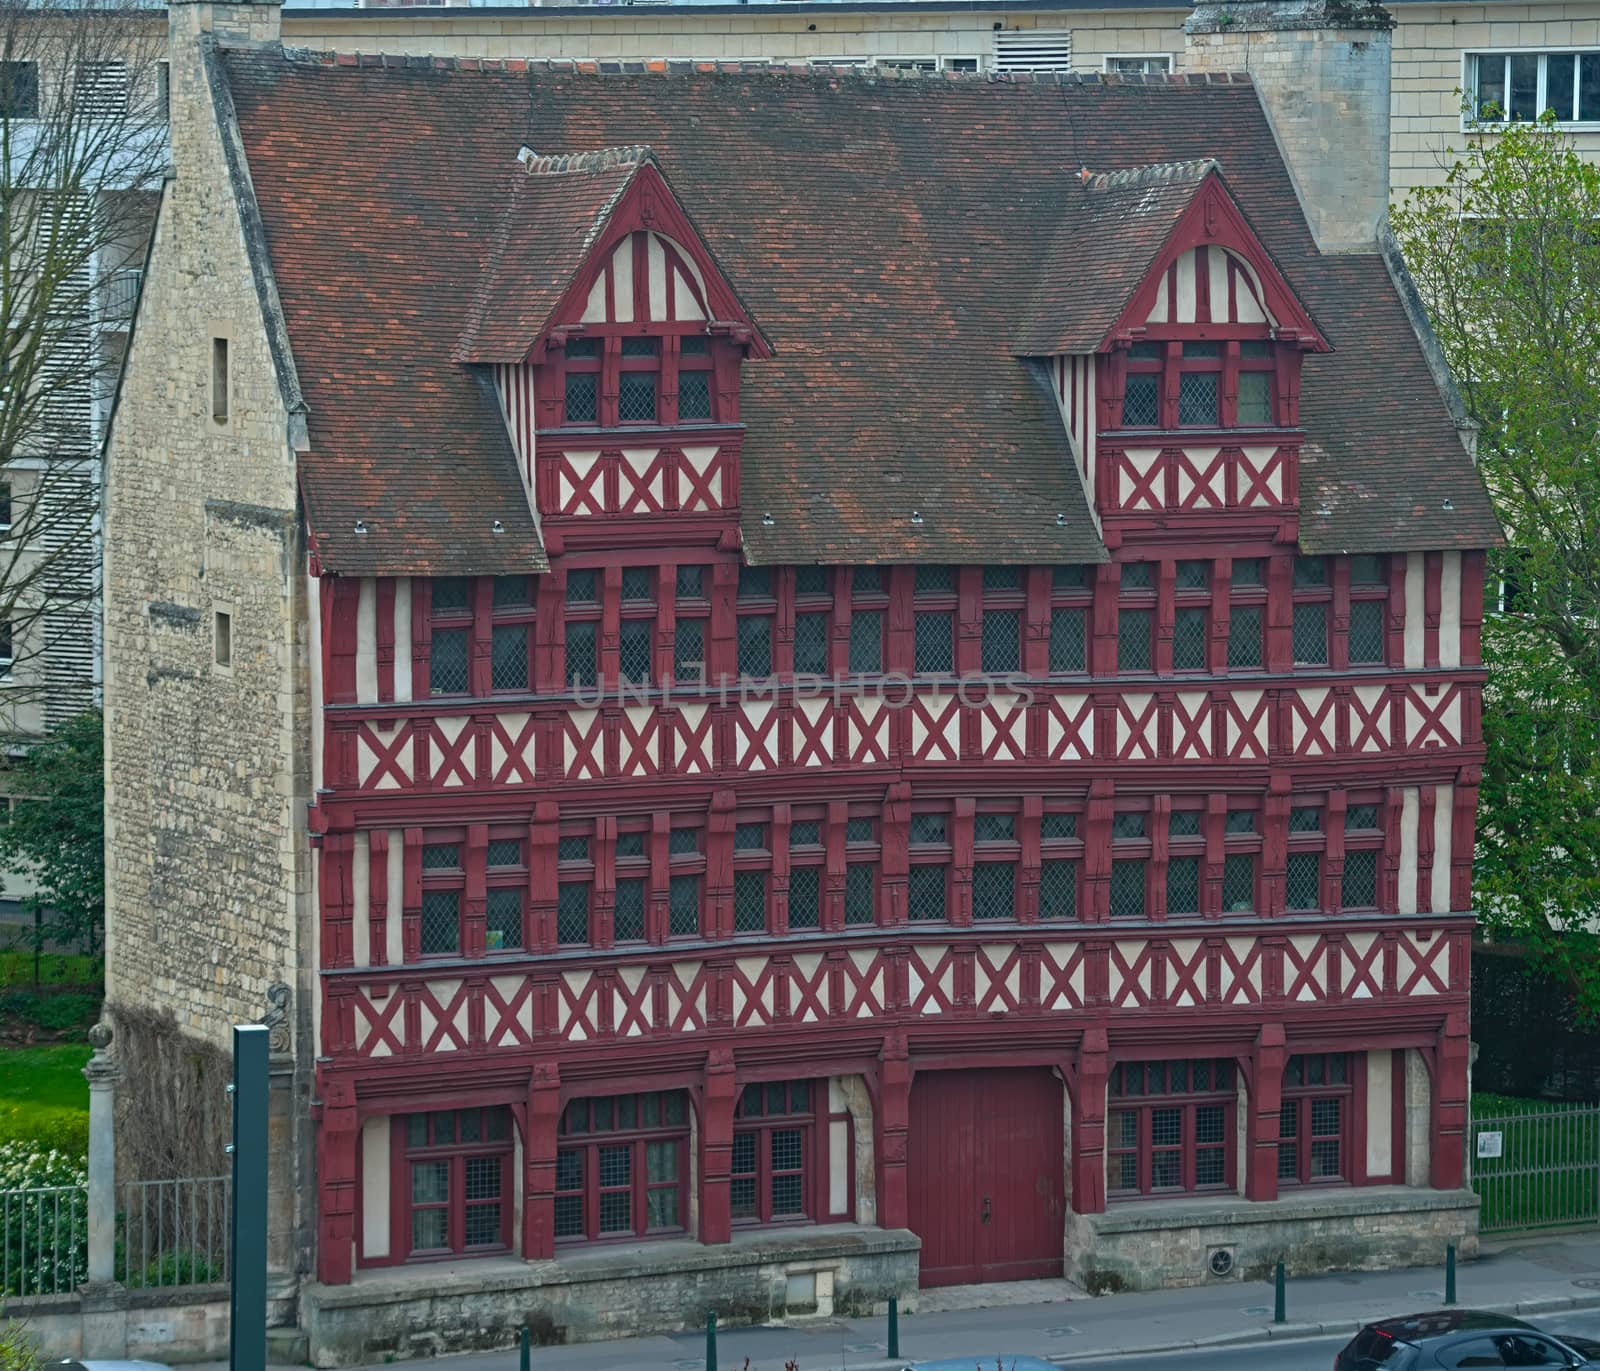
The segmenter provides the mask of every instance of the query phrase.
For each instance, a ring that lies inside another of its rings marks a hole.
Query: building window
[[[492,829],[486,855],[485,951],[491,953],[521,949],[525,943],[523,923],[523,898],[528,879],[523,840],[514,836],[496,836]]]
[[[679,1233],[686,1227],[689,1129],[687,1097],[682,1090],[572,1100],[563,1112],[558,1129],[553,1232],[558,1241],[594,1240]]]
[[[1293,659],[1296,666],[1325,666],[1329,663],[1328,642],[1328,619],[1332,595],[1325,558],[1299,556],[1294,559],[1293,580],[1293,620],[1292,635]]]
[[[491,690],[498,692],[526,692],[532,679],[530,669],[534,614],[530,578],[524,575],[505,575],[494,577],[491,600]]]
[[[1157,1062],[1120,1063],[1112,1068],[1108,1084],[1108,1194],[1122,1197],[1231,1189],[1234,1184],[1234,1141],[1237,1130],[1234,1065],[1224,1058]]]
[[[768,928],[768,891],[772,857],[768,842],[768,826],[760,822],[738,822],[735,827],[733,845],[734,876],[733,893],[733,929],[735,933],[765,933]]]
[[[556,943],[563,946],[587,946],[592,941],[591,914],[594,879],[594,866],[591,849],[592,841],[588,834],[572,832],[559,835],[557,842],[557,862],[558,878]]]
[[[214,662],[217,667],[231,667],[231,612],[217,609],[214,613]]]
[[[413,1259],[441,1258],[464,1254],[483,1254],[511,1247],[512,1146],[509,1110],[502,1106],[408,1114],[398,1121],[405,1164],[401,1173],[409,1238],[408,1255]],[[377,1196],[369,1196],[368,1203],[379,1203]]]
[[[1600,123],[1600,50],[1551,52],[1525,51],[1465,54],[1465,87],[1471,94],[1471,106],[1477,122],[1535,121],[1547,110],[1562,124]]]
[[[1059,565],[1052,569],[1049,657],[1049,671],[1053,674],[1079,673],[1087,670],[1087,624],[1092,598],[1091,586],[1084,565]]]
[[[1219,401],[1222,361],[1220,344],[1213,341],[1191,341],[1182,343],[1178,392],[1178,425],[1185,427],[1217,427],[1220,421]]]
[[[1341,909],[1377,909],[1377,862],[1382,843],[1378,807],[1375,803],[1351,803],[1346,810],[1344,824],[1345,848],[1340,901]]]
[[[1272,343],[1262,340],[1246,340],[1239,343],[1238,372],[1235,419],[1238,426],[1266,427],[1274,424],[1273,383],[1275,365]]]
[[[570,688],[594,686],[598,679],[599,663],[598,638],[601,609],[598,571],[591,569],[574,569],[567,572],[565,595],[564,652],[563,683]]]
[[[1159,426],[1161,413],[1161,385],[1165,354],[1165,345],[1153,342],[1137,342],[1131,345],[1127,361],[1121,427],[1130,428]]]
[[[1221,900],[1222,913],[1249,913],[1257,908],[1256,878],[1262,841],[1258,811],[1245,808],[1231,808],[1227,811],[1224,827],[1224,857]]]
[[[820,927],[823,862],[825,858],[820,814],[813,818],[795,817],[789,828],[789,877],[787,925],[789,929],[814,930]]]
[[[598,407],[599,386],[602,358],[599,338],[574,338],[567,341],[564,348],[564,421],[566,425],[596,424],[599,418]]]
[[[1172,59],[1168,53],[1155,55],[1107,55],[1104,59],[1104,72],[1115,74],[1142,74],[1155,75],[1171,73]]]
[[[1167,916],[1193,916],[1201,913],[1201,872],[1205,849],[1200,810],[1195,809],[1174,810],[1168,815],[1168,853],[1165,884]]]
[[[772,675],[772,632],[776,609],[772,572],[770,568],[740,567],[737,594],[737,655],[739,676],[752,679],[764,679]]]
[[[621,343],[618,382],[618,419],[621,424],[644,424],[657,422],[657,397],[660,365],[658,343],[655,338],[623,337]]]
[[[851,608],[848,670],[854,674],[875,674],[882,671],[884,631],[888,603],[887,588],[877,567],[858,567],[849,573]]]
[[[940,812],[913,812],[910,821],[910,868],[908,878],[908,918],[915,922],[939,921],[947,918],[947,873],[952,857],[947,814]]]
[[[1155,588],[1152,564],[1147,562],[1129,562],[1121,566],[1118,612],[1118,670],[1124,672],[1150,671],[1153,664],[1153,631],[1155,607]]]
[[[1267,594],[1263,558],[1236,559],[1232,564],[1229,611],[1228,666],[1229,670],[1258,669],[1263,665],[1263,631]]]
[[[810,1081],[778,1081],[746,1086],[736,1107],[730,1185],[730,1210],[734,1222],[761,1224],[801,1220],[815,1213],[811,1198],[815,1168],[812,1159],[814,1131],[813,1087]]]
[[[871,925],[876,922],[877,871],[881,853],[876,822],[871,816],[847,817],[845,828],[846,860],[845,901],[845,921],[848,926]]]
[[[1285,906],[1289,912],[1311,912],[1321,909],[1322,860],[1325,847],[1321,807],[1309,805],[1296,805],[1290,809],[1288,825],[1288,849],[1285,878]]]
[[[0,531],[9,530],[13,525],[12,492],[12,486],[9,480],[0,481]]]
[[[700,912],[702,884],[706,867],[701,828],[682,826],[671,829],[669,841],[669,936],[674,937],[694,937],[700,934]]]
[[[229,372],[229,339],[215,336],[212,341],[211,392],[211,407],[213,420],[218,423],[226,423],[229,418],[230,383]]]
[[[15,119],[36,119],[40,111],[38,73],[37,63],[30,61],[8,61],[0,62],[0,117]]]
[[[458,841],[429,841],[424,844],[421,853],[421,903],[419,937],[419,951],[422,956],[457,956],[462,950],[461,919],[465,874],[461,858],[462,844]]]
[[[1078,886],[1082,862],[1083,845],[1079,834],[1077,813],[1047,812],[1040,817],[1040,859],[1039,916],[1042,921],[1074,920],[1078,918],[1079,904]]]
[[[1386,564],[1382,556],[1360,555],[1350,558],[1350,611],[1347,645],[1348,662],[1352,665],[1383,665],[1386,659],[1385,613],[1388,593]]]
[[[431,584],[429,670],[429,692],[434,696],[466,693],[469,688],[468,659],[472,621],[470,580],[460,577],[434,578]]]
[[[1148,833],[1148,814],[1141,812],[1119,812],[1112,817],[1112,857],[1109,888],[1109,914],[1112,919],[1144,919],[1148,906],[1147,899],[1148,877],[1152,849]]]
[[[1348,1131],[1351,1123],[1352,1072],[1349,1058],[1343,1053],[1292,1056],[1285,1065],[1280,1110],[1277,1175],[1281,1185],[1326,1184],[1350,1180]]]
[[[981,670],[987,675],[1005,675],[1020,672],[1022,664],[1021,639],[1023,612],[1026,601],[1022,569],[1014,566],[986,566],[982,574]]]
[[[621,680],[640,685],[649,684],[653,678],[652,670],[656,611],[655,595],[656,573],[652,567],[633,567],[622,570],[618,672]]]
[[[614,847],[613,938],[615,942],[643,942],[647,936],[646,913],[646,893],[650,875],[650,863],[646,845],[647,837],[642,828],[618,831]]]
[[[828,642],[829,638],[831,599],[829,594],[827,569],[817,566],[802,566],[795,569],[795,607],[793,649],[793,669],[796,674],[824,677],[829,673]]]
[[[679,339],[677,390],[677,412],[679,422],[710,422],[713,418],[713,391],[709,339],[703,336],[687,335]]]
[[[920,566],[915,569],[913,609],[914,644],[914,672],[919,675],[951,674],[955,669],[954,631],[957,596],[953,570],[947,566]]]
[[[675,584],[674,680],[683,683],[704,683],[707,673],[705,657],[705,630],[710,606],[705,588],[706,568],[696,565],[683,565],[676,568]]]
[[[1183,672],[1205,672],[1208,667],[1210,588],[1210,566],[1206,561],[1178,561],[1175,573],[1175,592],[1176,600],[1173,639],[1173,670]]]
[[[1016,829],[1016,816],[1010,813],[982,812],[974,816],[974,863],[972,871],[972,914],[975,921],[1009,920],[1015,918],[1016,870],[1021,857],[1021,848]]]

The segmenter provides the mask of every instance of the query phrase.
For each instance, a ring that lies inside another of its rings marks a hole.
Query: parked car
[[[1365,1325],[1335,1359],[1333,1371],[1432,1371],[1442,1368],[1548,1367],[1563,1371],[1600,1365],[1600,1345],[1589,1339],[1561,1337],[1509,1316],[1482,1311],[1449,1309],[1384,1320]]]

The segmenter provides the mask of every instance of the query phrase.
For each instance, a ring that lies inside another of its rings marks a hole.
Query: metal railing
[[[87,1278],[87,1188],[70,1185],[0,1191],[0,1232],[3,1236],[3,1254],[0,1258],[0,1297],[29,1297],[70,1294]]]
[[[1480,1231],[1488,1233],[1600,1222],[1600,1104],[1552,1104],[1541,1109],[1472,1118],[1469,1130],[1468,1155],[1473,1187],[1481,1200]]]
[[[121,1187],[116,1278],[131,1287],[151,1288],[218,1283],[226,1280],[231,1208],[231,1181],[225,1176],[126,1183]]]

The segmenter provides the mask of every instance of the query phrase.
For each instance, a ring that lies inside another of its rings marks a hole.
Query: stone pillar
[[[1077,1214],[1103,1213],[1106,1207],[1106,1174],[1105,1151],[1106,1101],[1109,1066],[1107,1033],[1102,1027],[1085,1030],[1074,1074],[1075,1086],[1071,1121],[1072,1209]]]
[[[1278,1198],[1277,1152],[1279,1139],[1281,1092],[1286,1055],[1284,1030],[1281,1024],[1269,1023],[1260,1028],[1252,1059],[1253,1065],[1248,1114],[1249,1122],[1248,1155],[1243,1161],[1246,1166],[1245,1195],[1251,1201],[1270,1201]]]
[[[523,1255],[525,1259],[548,1259],[554,1256],[554,1197],[559,1118],[561,1110],[559,1066],[556,1062],[542,1062],[535,1065],[526,1105],[526,1126],[523,1141]]]
[[[115,1088],[121,1077],[121,1069],[108,1053],[113,1034],[110,1026],[99,1022],[88,1031],[94,1054],[83,1070],[89,1088],[89,1130],[87,1210],[88,1250],[87,1283],[80,1289],[82,1317],[82,1356],[86,1358],[120,1359],[126,1357],[127,1291],[115,1280],[116,1180],[114,1124]]]
[[[1459,1189],[1465,1182],[1465,1137],[1467,1124],[1469,1035],[1467,1013],[1457,1010],[1447,1016],[1437,1047],[1431,1123],[1432,1138],[1430,1184],[1435,1189]]]
[[[908,1227],[909,1221],[907,1166],[911,1074],[906,1041],[901,1033],[887,1035],[880,1056],[879,1089],[876,1109],[878,1170],[878,1220],[881,1227],[896,1229]]]
[[[737,1094],[732,1053],[724,1048],[709,1054],[702,1099],[701,1136],[701,1183],[699,1213],[699,1238],[705,1244],[727,1243],[731,1236],[731,1208],[730,1187],[734,1112]]]

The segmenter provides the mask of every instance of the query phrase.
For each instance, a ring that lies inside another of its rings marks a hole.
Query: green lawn
[[[103,980],[103,961],[100,957],[74,954],[44,953],[39,960],[39,979],[42,986],[99,986]],[[31,988],[34,982],[34,957],[30,950],[8,950],[0,953],[0,987]]]
[[[92,1051],[86,1044],[54,1044],[23,1048],[0,1048],[0,1142],[19,1140],[33,1141],[77,1154],[87,1152],[88,1108],[87,1084],[81,1072]]]

